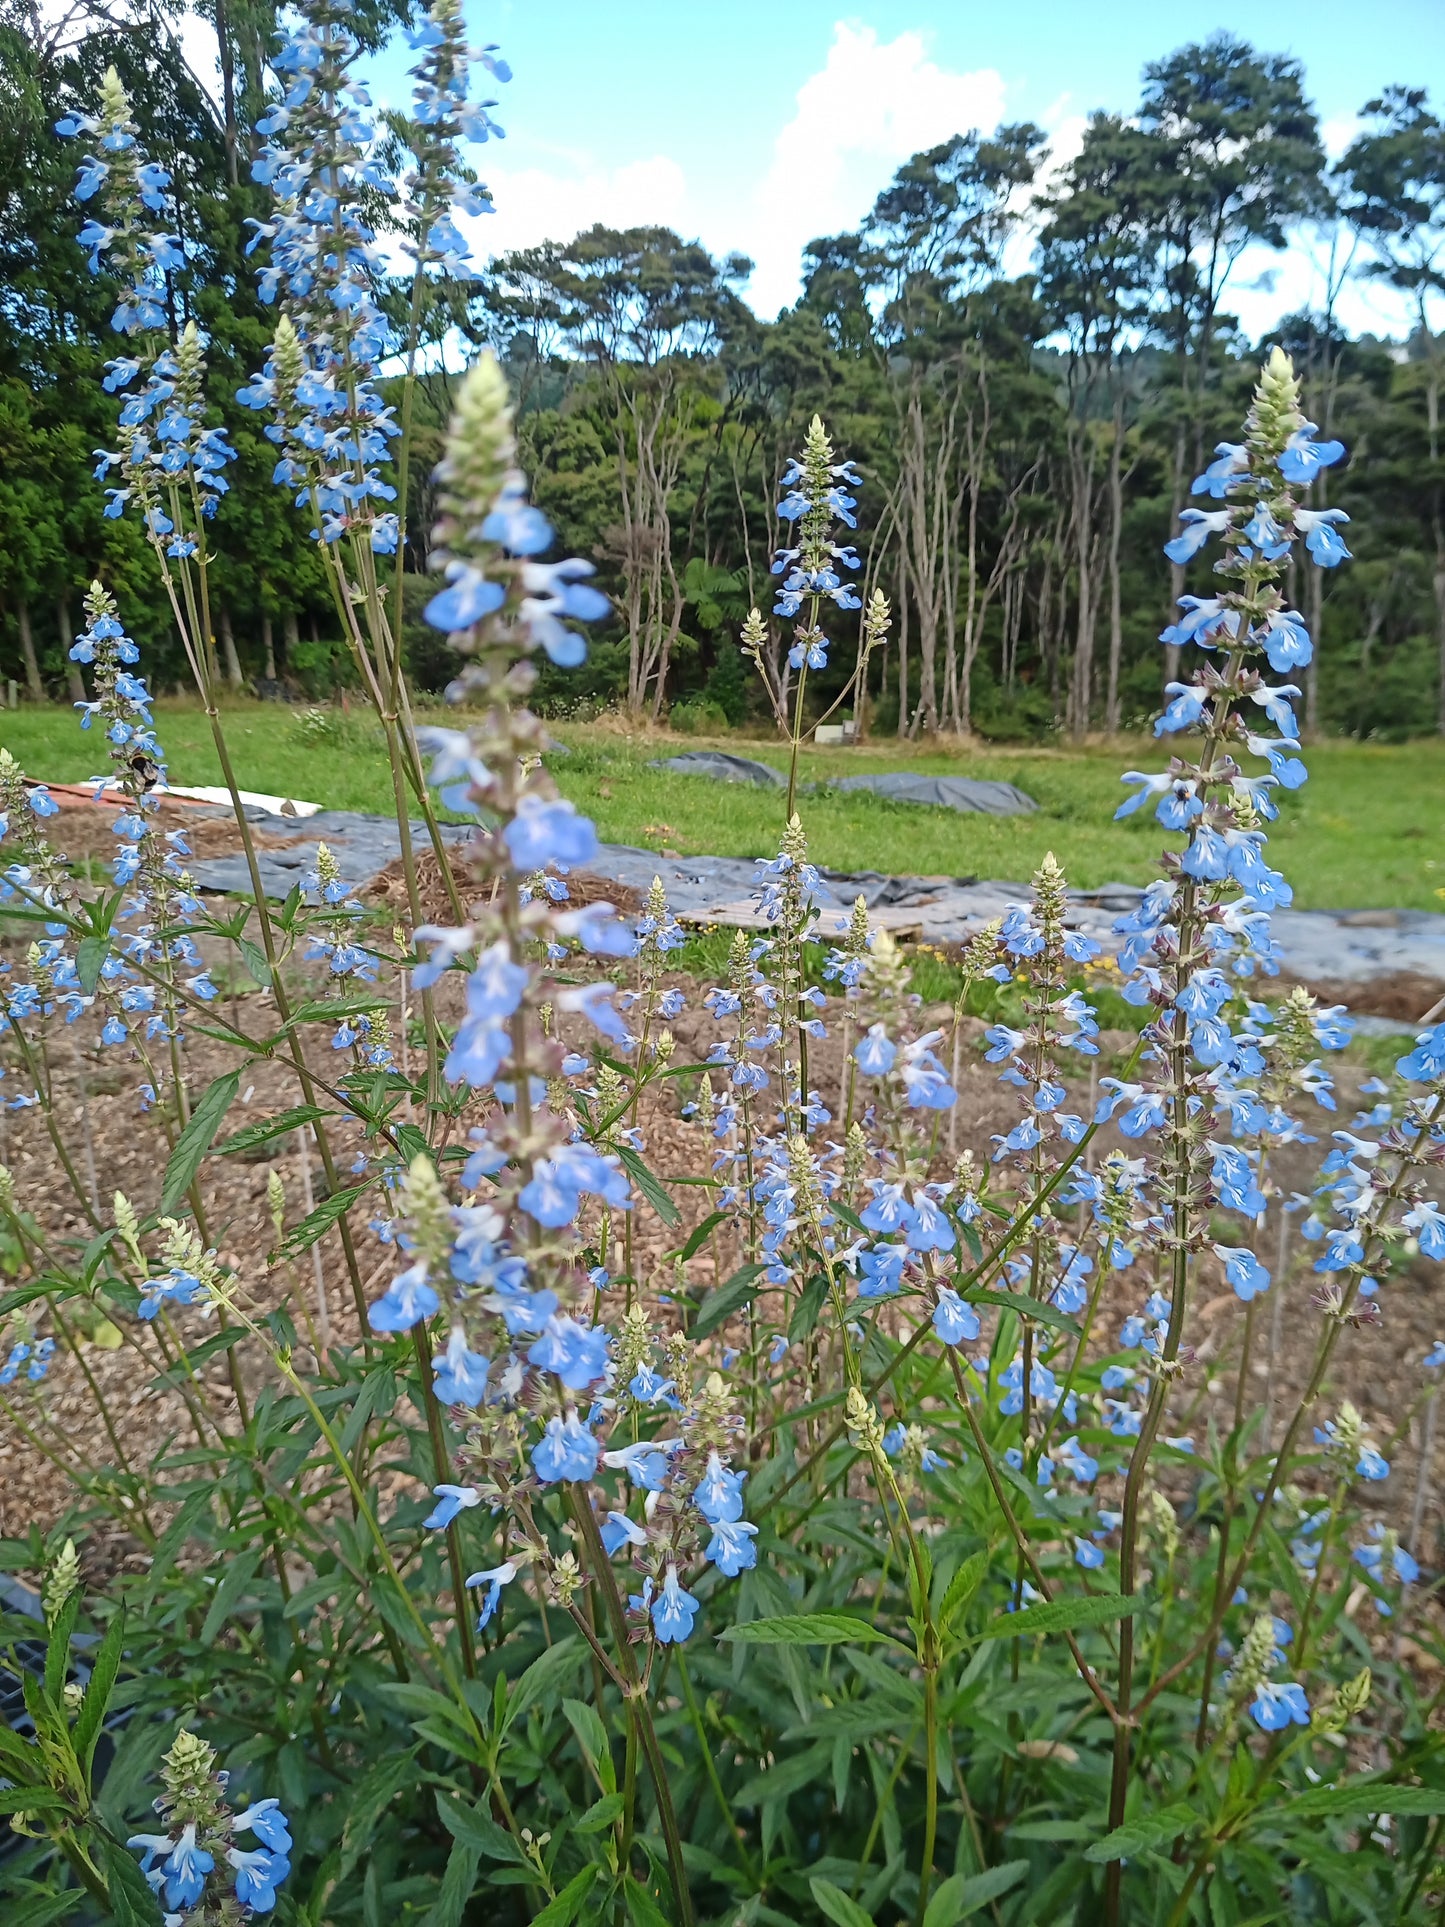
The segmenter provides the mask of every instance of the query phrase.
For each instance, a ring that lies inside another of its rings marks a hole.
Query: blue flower
[[[1216,458],[1193,483],[1191,493],[1206,493],[1219,500],[1225,499],[1228,490],[1235,478],[1249,471],[1248,451],[1245,445],[1222,442],[1216,445]]]
[[[419,1260],[394,1280],[382,1297],[372,1304],[369,1311],[369,1321],[374,1331],[391,1333],[409,1330],[413,1325],[430,1317],[440,1308],[437,1292],[427,1282],[427,1264]]]
[[[1312,643],[1302,616],[1294,610],[1275,610],[1267,616],[1264,644],[1271,667],[1278,673],[1288,673],[1291,669],[1306,667],[1313,657]]]
[[[1254,1254],[1246,1248],[1237,1248],[1215,1245],[1213,1250],[1223,1266],[1226,1279],[1239,1298],[1247,1302],[1270,1288],[1270,1274]]]
[[[978,1338],[981,1323],[976,1312],[951,1286],[939,1286],[937,1303],[932,1316],[932,1323],[936,1334],[942,1342],[951,1346]]]
[[[647,1545],[647,1534],[646,1529],[633,1521],[623,1512],[613,1510],[608,1512],[601,1528],[601,1536],[604,1549],[610,1558],[625,1546],[637,1548]]]
[[[1321,470],[1338,462],[1345,453],[1344,445],[1336,439],[1318,443],[1311,438],[1317,430],[1314,423],[1306,422],[1289,439],[1278,459],[1278,467],[1285,480],[1297,486],[1306,486],[1313,481]]]
[[[266,1847],[278,1854],[289,1854],[293,1844],[287,1818],[276,1798],[265,1798],[251,1805],[236,1815],[232,1823],[233,1831],[253,1831]]]
[[[1289,540],[1263,501],[1256,503],[1253,513],[1241,531],[1243,540],[1266,561],[1275,561],[1289,552]]]
[[[490,1364],[486,1356],[469,1350],[466,1330],[459,1325],[452,1327],[445,1352],[433,1360],[435,1395],[442,1404],[463,1406],[475,1409],[483,1400]]]
[[[1342,561],[1351,558],[1351,553],[1333,525],[1351,520],[1343,510],[1334,508],[1323,510],[1297,509],[1295,515],[1296,526],[1306,533],[1306,547],[1318,565],[1327,568],[1336,567]]]
[[[859,1260],[863,1275],[858,1287],[859,1299],[879,1299],[896,1295],[900,1288],[908,1251],[902,1246],[885,1243],[860,1251]]]
[[[699,1604],[696,1598],[681,1587],[675,1565],[669,1564],[662,1588],[651,1602],[651,1615],[654,1634],[659,1643],[681,1643],[690,1636]]]
[[[854,1058],[864,1075],[874,1077],[885,1075],[891,1070],[897,1054],[896,1046],[889,1040],[882,1024],[873,1024],[855,1048]]]
[[[1166,687],[1166,692],[1174,698],[1154,724],[1155,736],[1193,728],[1199,720],[1209,696],[1208,690],[1198,685],[1186,685],[1171,681]]]
[[[161,1866],[166,1904],[171,1908],[189,1908],[196,1905],[204,1891],[206,1875],[214,1869],[214,1857],[196,1843],[197,1826],[193,1823],[186,1827]]]
[[[1296,1682],[1275,1683],[1265,1681],[1259,1685],[1249,1710],[1258,1725],[1267,1732],[1277,1732],[1294,1723],[1304,1727],[1310,1723],[1309,1705],[1303,1686]]]
[[[729,1578],[737,1577],[742,1571],[753,1569],[757,1561],[757,1550],[753,1541],[758,1529],[754,1524],[739,1520],[718,1522],[703,1556]]]
[[[33,814],[43,819],[53,817],[59,813],[60,807],[43,784],[35,784],[28,792],[28,803]]]
[[[600,1155],[581,1145],[571,1145],[560,1148],[553,1158],[541,1160],[534,1168],[533,1176],[517,1196],[520,1207],[546,1228],[557,1228],[575,1219],[583,1192],[590,1193],[621,1209],[630,1205],[630,1185],[615,1155]]]
[[[502,1588],[515,1578],[518,1569],[514,1563],[509,1560],[495,1568],[483,1570],[469,1576],[465,1581],[466,1588],[485,1587],[486,1591],[480,1610],[477,1626],[478,1631],[484,1630],[499,1606]]]
[[[742,1488],[746,1474],[735,1472],[723,1465],[717,1452],[712,1450],[709,1455],[704,1477],[694,1489],[693,1502],[702,1517],[713,1526],[740,1521],[743,1509]]]
[[[532,1450],[531,1460],[538,1479],[543,1484],[590,1479],[596,1472],[599,1455],[598,1442],[574,1411],[569,1410],[565,1420],[553,1416],[548,1422],[544,1436]]]
[[[1416,1082],[1430,1082],[1445,1075],[1445,1021],[1419,1034],[1412,1052],[1396,1061],[1396,1070],[1402,1078]]]
[[[1445,1261],[1445,1216],[1436,1204],[1428,1200],[1421,1200],[1402,1219],[1404,1227],[1415,1232],[1421,1254],[1435,1261]]]
[[[608,1340],[606,1331],[599,1327],[585,1327],[573,1318],[553,1316],[548,1318],[541,1337],[529,1348],[528,1360],[536,1369],[554,1374],[568,1390],[582,1390],[607,1374]]]
[[[477,1506],[480,1502],[480,1495],[476,1487],[442,1483],[431,1488],[439,1503],[423,1522],[425,1528],[440,1530],[447,1528],[459,1515],[462,1510]]]
[[[448,633],[457,633],[469,629],[499,608],[505,600],[505,589],[488,580],[476,566],[454,560],[447,566],[446,575],[449,585],[430,600],[424,612],[425,619],[431,626]]]
[[[661,1492],[667,1475],[669,1453],[676,1441],[644,1440],[603,1454],[603,1463],[612,1469],[623,1471],[630,1482],[648,1492]]]
[[[277,1887],[290,1873],[290,1861],[283,1855],[260,1850],[247,1853],[231,1847],[227,1854],[228,1862],[236,1874],[235,1887],[236,1900],[259,1913],[270,1912],[274,1907]]]
[[[1180,519],[1185,526],[1178,535],[1164,545],[1164,552],[1169,559],[1179,565],[1187,563],[1204,545],[1211,534],[1222,533],[1229,525],[1232,518],[1229,510],[1210,512],[1187,508],[1181,511]]]
[[[578,815],[572,803],[560,799],[546,800],[531,793],[521,798],[516,815],[503,833],[510,853],[518,867],[527,871],[545,868],[549,864],[584,865],[595,856],[599,844],[591,821]]]

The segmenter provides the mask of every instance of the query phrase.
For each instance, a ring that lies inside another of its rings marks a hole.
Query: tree
[[[1063,336],[1077,621],[1068,717],[1076,739],[1087,731],[1091,714],[1099,577],[1108,581],[1109,647],[1105,717],[1110,732],[1118,730],[1122,629],[1120,558],[1123,524],[1123,454],[1131,389],[1124,347],[1144,319],[1152,290],[1152,259],[1140,187],[1159,151],[1155,139],[1114,116],[1092,116],[1081,148],[1042,207],[1047,222],[1039,243],[1039,298],[1047,324]],[[1107,534],[1097,529],[1101,441],[1108,508]]]
[[[1246,43],[1221,33],[1146,67],[1138,126],[1154,140],[1139,156],[1143,169],[1136,186],[1148,216],[1156,254],[1159,331],[1176,358],[1177,390],[1170,507],[1172,524],[1185,500],[1186,475],[1199,472],[1205,447],[1206,398],[1214,369],[1224,291],[1242,253],[1252,243],[1283,249],[1291,223],[1320,205],[1323,158],[1315,112],[1305,96],[1301,64],[1284,56],[1258,54]],[[1182,570],[1171,571],[1171,608],[1182,589]],[[1178,673],[1178,650],[1170,646],[1167,676]]]
[[[672,501],[690,431],[708,382],[707,364],[739,307],[735,288],[752,270],[740,255],[717,264],[705,249],[664,228],[606,229],[599,224],[562,249],[530,250],[497,263],[491,283],[505,298],[500,312],[515,326],[525,317],[535,343],[537,318],[544,312],[569,351],[594,369],[615,455],[619,517],[607,540],[612,560],[618,565],[629,648],[627,707],[633,717],[661,713],[672,651],[680,631],[684,597],[673,553]]]
[[[1408,298],[1416,325],[1413,346],[1423,363],[1428,469],[1421,477],[1429,504],[1430,535],[1434,554],[1433,586],[1438,669],[1436,709],[1437,730],[1445,735],[1445,478],[1441,466],[1440,405],[1442,354],[1433,316],[1445,292],[1445,124],[1428,108],[1426,91],[1396,86],[1366,105],[1364,112],[1375,124],[1351,146],[1340,168],[1347,186],[1346,212],[1374,253],[1371,271]]]

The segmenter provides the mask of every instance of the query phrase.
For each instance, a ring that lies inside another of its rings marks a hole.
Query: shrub
[[[668,716],[669,726],[680,733],[704,735],[726,734],[730,728],[729,717],[718,704],[705,698],[697,698],[672,706]]]

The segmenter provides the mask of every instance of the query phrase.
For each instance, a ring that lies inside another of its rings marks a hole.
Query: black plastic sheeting
[[[955,811],[1002,816],[1034,812],[1038,806],[1034,799],[1007,781],[949,776],[932,776],[908,771],[850,776],[833,780],[829,786],[847,792],[867,791],[907,804],[947,808]]]
[[[265,895],[284,899],[316,862],[317,845],[324,841],[337,861],[342,879],[354,888],[368,883],[402,855],[400,834],[395,818],[341,810],[324,810],[304,818],[276,816],[256,806],[246,806],[246,819],[271,836],[296,837],[291,847],[256,851]],[[243,854],[205,859],[188,866],[202,890],[224,894],[251,895],[250,873]],[[474,833],[471,825],[441,825],[443,839],[449,844],[464,842]],[[413,848],[420,850],[430,845],[426,823],[413,820],[410,827]]]
[[[720,751],[685,752],[674,757],[654,761],[651,766],[681,774],[703,776],[717,782],[730,783],[745,783],[761,787],[783,787],[787,783],[784,775],[767,764]]]
[[[1035,800],[1011,783],[990,779],[929,775],[912,772],[887,772],[828,779],[825,784],[809,783],[803,786],[808,792],[827,787],[847,792],[870,792],[898,802],[922,806],[947,808],[959,812],[1007,815],[1028,813],[1038,809]],[[762,762],[714,750],[702,750],[655,761],[652,767],[726,783],[745,783],[763,787],[783,787],[786,780],[781,772]]]
[[[1412,971],[1445,983],[1445,915],[1413,910],[1340,913],[1276,910],[1271,921],[1285,970],[1305,981],[1364,982],[1399,971]],[[847,907],[861,894],[871,907],[915,911],[923,940],[939,944],[962,942],[986,920],[1003,915],[1010,904],[1029,900],[1026,883],[937,876],[888,876],[873,872],[821,872],[820,904]],[[267,896],[284,897],[316,860],[316,844],[323,839],[335,853],[346,881],[359,888],[399,856],[399,836],[393,819],[332,810],[304,819],[274,816],[253,807],[247,817],[270,833],[298,838],[291,848],[258,852]],[[754,891],[755,860],[701,855],[673,858],[630,846],[602,845],[588,872],[645,894],[655,876],[661,878],[675,914],[695,916],[749,899]],[[1117,945],[1112,926],[1120,914],[1133,909],[1142,893],[1137,886],[1115,883],[1092,890],[1070,890],[1068,921],[1101,941],[1110,954]],[[202,860],[189,867],[202,890],[249,896],[249,876],[241,856]],[[443,826],[447,842],[465,842],[470,825]],[[411,826],[416,847],[426,847],[424,826]]]

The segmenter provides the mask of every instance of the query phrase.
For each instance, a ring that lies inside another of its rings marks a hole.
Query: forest
[[[406,576],[424,574],[432,472],[460,373],[483,344],[500,354],[515,395],[522,457],[566,551],[592,558],[615,608],[582,675],[545,670],[538,699],[555,713],[605,706],[699,730],[762,720],[736,634],[750,607],[771,610],[776,478],[815,412],[858,471],[859,595],[882,588],[896,615],[889,649],[874,662],[861,723],[874,731],[1035,741],[1138,728],[1181,667],[1180,645],[1160,642],[1185,578],[1175,563],[1164,597],[1156,557],[1276,341],[1296,359],[1309,416],[1351,455],[1311,484],[1309,506],[1342,509],[1352,569],[1302,571],[1295,595],[1317,648],[1303,688],[1306,730],[1388,741],[1445,730],[1445,475],[1439,437],[1445,342],[1434,326],[1445,285],[1445,130],[1424,91],[1399,85],[1364,103],[1357,137],[1335,164],[1327,159],[1302,63],[1219,35],[1148,64],[1131,114],[1094,113],[1078,152],[1060,166],[1034,124],[962,131],[902,166],[857,229],[810,242],[799,302],[767,322],[744,299],[750,266],[658,227],[592,230],[493,259],[469,279],[427,285]],[[175,173],[182,231],[166,286],[172,324],[195,320],[210,340],[212,398],[233,395],[263,358],[274,323],[248,259],[270,196],[251,176],[277,17],[267,0],[213,0],[221,59],[218,98],[191,71],[165,14],[53,16],[22,0],[4,0],[0,18],[0,669],[26,700],[83,699],[83,673],[67,656],[85,586],[99,574],[116,593],[165,690],[185,677],[154,562],[140,527],[112,513],[92,470],[114,439],[117,401],[101,389],[115,291],[74,238],[75,152],[54,130],[114,63],[132,96],[145,147]],[[238,453],[217,528],[213,622],[218,659],[235,688],[314,699],[344,688],[351,670],[319,559],[282,489],[258,417],[229,400],[214,414]],[[1321,299],[1261,341],[1246,340],[1229,307],[1243,254],[1309,249]],[[1350,338],[1336,312],[1355,277],[1385,281],[1412,319],[1407,339]],[[406,597],[408,666],[419,687],[443,689],[453,667]],[[353,23],[374,46],[398,23],[397,0],[374,0]],[[844,687],[842,651],[811,686],[821,711]],[[390,300],[404,328],[411,273],[401,256]]]

